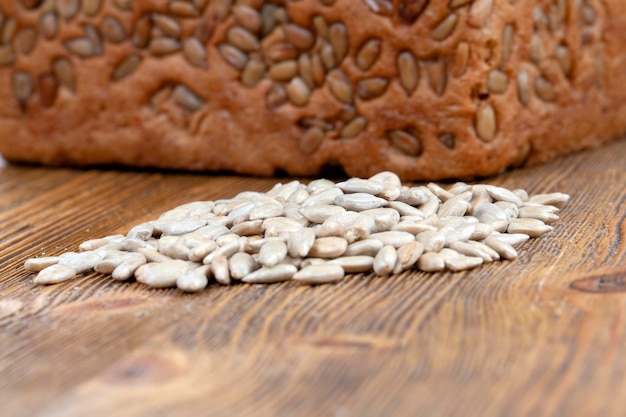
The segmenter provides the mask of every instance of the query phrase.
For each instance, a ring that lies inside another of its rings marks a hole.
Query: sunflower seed
[[[262,29],[263,23],[260,13],[255,9],[247,5],[241,4],[237,4],[232,9],[234,18],[236,23],[241,26],[245,28],[251,32],[256,33]]]
[[[226,256],[221,255],[215,257],[210,263],[210,270],[213,277],[217,282],[223,285],[230,285],[231,279],[229,268],[229,262]]]
[[[392,246],[386,245],[378,252],[374,259],[373,264],[373,268],[375,273],[380,276],[384,276],[390,274],[393,270],[397,261],[397,254],[396,249]]]
[[[359,273],[368,272],[372,271],[373,267],[373,262],[374,260],[373,256],[344,256],[337,258],[328,261],[329,264],[335,264],[341,266],[346,273]]]
[[[250,254],[243,252],[238,252],[232,256],[229,260],[229,267],[231,278],[238,280],[240,280],[254,271],[259,269],[259,265]]]
[[[112,81],[118,81],[127,77],[131,75],[138,68],[141,63],[142,59],[140,55],[136,54],[130,54],[123,59],[115,68],[112,75]]]
[[[195,247],[188,252],[187,256],[189,260],[196,262],[200,262],[212,252],[216,250],[218,246],[216,242],[212,240],[206,240],[205,242]]]
[[[183,291],[188,292],[197,292],[201,291],[207,287],[208,283],[207,273],[210,269],[206,266],[185,272],[177,278],[176,283],[177,288]]]
[[[157,57],[162,57],[171,54],[180,50],[181,46],[180,42],[173,38],[163,37],[152,39],[149,43],[148,48],[151,54]]]
[[[385,78],[379,77],[374,77],[361,80],[357,83],[356,91],[358,96],[364,100],[368,100],[376,98],[382,95],[386,92],[389,82],[389,80]]]
[[[347,210],[341,206],[322,204],[318,205],[304,206],[299,209],[299,212],[308,220],[314,223],[322,223],[331,217],[345,212]]]
[[[415,241],[415,236],[410,233],[398,231],[385,231],[371,234],[369,238],[379,240],[386,246],[390,246],[396,248],[408,243]]]
[[[44,269],[52,265],[58,264],[60,259],[58,256],[46,256],[48,257],[31,258],[26,260],[24,264],[24,268],[28,271],[35,272],[39,272]]]
[[[497,252],[502,258],[510,260],[517,258],[518,255],[516,250],[509,244],[500,240],[493,235],[486,238],[484,242],[485,244]]]
[[[442,41],[446,39],[451,35],[455,28],[458,20],[458,16],[453,13],[447,16],[440,22],[437,25],[431,32],[431,37],[438,41]]]
[[[317,127],[311,127],[305,131],[300,140],[299,145],[301,150],[307,154],[311,154],[318,150],[323,142],[325,137],[325,133],[321,128]]]
[[[297,266],[286,264],[281,264],[268,268],[264,267],[252,272],[241,279],[241,281],[248,283],[273,283],[290,280],[297,271]]]
[[[502,38],[501,43],[501,66],[507,63],[512,53],[515,30],[512,24],[508,24],[504,26],[501,38]]]
[[[505,92],[508,84],[508,76],[503,72],[499,70],[492,70],[489,74],[487,81],[487,86],[492,93],[496,94],[500,94]]]
[[[184,0],[172,0],[169,5],[169,10],[176,15],[183,17],[200,17],[200,11],[195,5]],[[123,0],[128,1],[130,5],[130,0]]]
[[[58,12],[61,17],[69,21],[77,14],[80,8],[80,0],[57,0],[56,3]]]
[[[518,73],[517,80],[518,97],[520,101],[523,105],[527,106],[530,100],[531,91],[530,80],[528,73],[524,69],[520,69]]]
[[[342,23],[335,23],[330,26],[329,31],[329,40],[334,52],[336,61],[341,62],[345,57],[348,51],[349,47],[349,41],[348,32],[346,26]]]
[[[388,131],[387,136],[390,141],[392,145],[407,155],[413,156],[417,156],[421,154],[422,149],[421,144],[418,138],[412,133],[406,130],[401,130],[400,129],[396,130]]]
[[[126,40],[126,33],[125,29],[119,20],[111,16],[106,16],[100,24],[100,31],[104,39],[109,42],[117,44],[122,42]]]
[[[282,262],[285,258],[287,254],[287,245],[282,241],[270,241],[262,246],[259,252],[259,262],[265,267],[271,267],[276,265]]]
[[[147,263],[147,260],[145,256],[139,253],[129,253],[123,260],[111,273],[112,278],[118,281],[124,281],[129,279],[134,276],[138,268]]]
[[[310,98],[311,91],[306,82],[302,78],[298,77],[294,77],[287,85],[285,88],[286,95],[293,104],[297,106],[303,106],[307,104]]]
[[[29,55],[32,51],[34,49],[37,35],[37,33],[35,29],[31,27],[25,27],[18,31],[14,40],[15,48],[20,54],[25,55]]]
[[[287,24],[283,26],[285,38],[297,48],[301,50],[306,50],[310,49],[313,45],[314,41],[314,36],[309,30],[304,27],[294,24]]]
[[[74,278],[78,274],[71,266],[60,264],[55,264],[47,267],[41,270],[34,279],[34,283],[39,284],[54,284],[63,282]]]
[[[535,91],[538,97],[544,101],[550,102],[554,101],[556,97],[556,93],[553,85],[549,81],[542,77],[537,77],[535,80]]]
[[[535,203],[539,203],[545,205],[550,205],[558,207],[562,207],[569,200],[570,196],[566,194],[562,193],[550,193],[546,194],[538,194],[530,198],[529,201]]]
[[[445,234],[437,230],[435,231],[426,231],[418,234],[415,238],[418,241],[423,245],[424,252],[437,252],[441,250],[444,246],[446,242],[446,238]]]
[[[266,98],[267,104],[271,107],[276,107],[282,104],[286,101],[287,97],[286,91],[282,86],[278,84],[274,84],[267,94]],[[245,66],[245,61],[244,64]]]
[[[387,200],[365,193],[354,193],[352,194],[336,196],[334,203],[348,210],[360,211],[382,207],[388,204]]]
[[[474,257],[480,257],[485,262],[491,262],[495,259],[490,255],[490,253],[468,242],[457,241],[450,244],[449,247],[463,255]]]
[[[82,11],[88,16],[92,16],[92,17],[98,14],[101,8],[102,0],[82,0]]]
[[[401,246],[397,249],[397,260],[393,270],[394,274],[398,274],[413,267],[424,251],[423,245],[417,241],[413,241],[405,244]]]
[[[349,79],[345,73],[340,70],[336,69],[331,71],[328,75],[326,79],[330,90],[333,95],[340,101],[348,104],[353,102],[353,90]]]
[[[443,257],[439,254],[435,252],[428,252],[421,255],[417,262],[417,266],[421,271],[428,272],[437,272],[445,270],[445,262]]]
[[[172,93],[172,97],[176,103],[190,111],[196,111],[204,107],[205,103],[203,99],[201,98],[195,93],[185,86],[181,85],[177,85],[174,89]]]
[[[363,71],[367,71],[375,64],[379,57],[381,52],[382,46],[382,40],[378,38],[371,38],[366,41],[359,49],[355,58],[355,61],[358,67]]]
[[[513,246],[515,246],[525,242],[530,239],[530,235],[519,233],[495,233],[490,236],[496,239],[503,243]]]
[[[485,142],[489,142],[493,140],[496,134],[497,130],[496,112],[492,106],[488,104],[486,104],[479,109],[476,115],[475,127],[478,137]]]
[[[135,25],[134,32],[132,37],[132,41],[133,45],[139,48],[145,48],[149,44],[150,40],[150,34],[152,26],[152,21],[147,15],[138,19]]]
[[[345,139],[354,137],[361,133],[365,129],[367,125],[367,120],[363,117],[359,116],[354,119],[347,124],[341,129],[340,133],[340,137]]]
[[[405,91],[410,97],[415,90],[419,80],[419,74],[417,62],[413,54],[407,50],[398,55],[397,62],[398,71],[401,84]]]
[[[321,237],[316,239],[314,243],[309,252],[308,256],[312,257],[321,258],[335,258],[343,255],[347,248],[348,242],[344,238],[338,237]]]
[[[571,74],[573,63],[572,56],[569,48],[562,45],[556,46],[555,56],[564,74],[569,77]]]
[[[25,72],[15,72],[13,76],[13,89],[15,97],[20,103],[24,108],[33,91],[33,83],[32,78],[30,74]]]
[[[463,256],[449,257],[451,258],[444,258],[445,266],[453,272],[457,272],[465,270],[474,268],[481,265],[483,262],[483,258],[479,257],[469,256]]]
[[[247,55],[239,49],[229,44],[223,44],[218,45],[218,49],[223,58],[233,67],[239,70],[243,70],[247,62]]]
[[[328,263],[323,263],[325,264],[310,265],[297,272],[292,276],[292,280],[305,284],[319,284],[332,283],[340,281],[344,278],[345,274],[344,269],[339,265]]]
[[[510,221],[507,230],[508,233],[515,234],[519,233],[528,235],[533,238],[538,237],[543,234],[552,231],[553,227],[546,224],[540,220],[532,218],[524,218],[520,219],[515,219]]]
[[[500,208],[492,203],[483,203],[475,207],[473,211],[473,215],[478,218],[481,223],[488,223],[495,220],[500,220],[507,221],[507,217],[505,212]]]
[[[16,56],[13,50],[10,46],[0,46],[0,67],[2,66],[6,66],[12,64],[15,60]]]
[[[177,278],[188,270],[187,264],[181,260],[172,260],[160,263],[148,263],[140,266],[135,272],[135,276],[138,282],[140,282],[152,287],[159,288],[175,287],[176,285]]]
[[[247,52],[257,51],[260,47],[258,40],[254,34],[240,26],[233,26],[227,31],[226,38],[229,44],[242,51]]]

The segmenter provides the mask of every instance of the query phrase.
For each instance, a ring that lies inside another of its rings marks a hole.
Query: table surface
[[[518,260],[493,263],[468,272],[431,274],[412,272],[386,278],[353,274],[337,285],[303,286],[295,284],[211,286],[202,293],[190,295],[173,290],[147,289],[136,282],[118,283],[94,273],[56,286],[37,286],[22,266],[26,258],[75,250],[83,240],[128,231],[130,227],[186,202],[229,197],[243,190],[268,190],[277,179],[118,170],[70,170],[6,165],[0,168],[0,416],[334,416],[626,416],[626,339],[624,323],[626,308],[626,139],[596,150],[572,155],[539,167],[520,169],[487,180],[510,188],[526,188],[530,193],[561,191],[572,196],[553,232],[520,245]]]

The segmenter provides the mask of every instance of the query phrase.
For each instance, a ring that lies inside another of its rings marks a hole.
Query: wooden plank
[[[626,389],[626,339],[623,322],[626,311],[626,140],[598,150],[573,155],[546,165],[509,172],[488,181],[511,188],[527,188],[530,192],[563,191],[573,196],[552,233],[522,245],[518,261],[500,262],[468,272],[437,274],[411,273],[385,278],[355,275],[336,285],[310,287],[293,284],[214,286],[200,294],[188,295],[172,290],[149,290],[136,283],[116,283],[94,273],[57,286],[37,287],[22,266],[27,257],[75,249],[83,240],[121,232],[176,205],[195,200],[224,198],[245,190],[268,190],[276,180],[230,176],[148,172],[50,169],[10,166],[0,167],[0,300],[20,300],[24,306],[13,314],[0,316],[0,416],[177,416],[181,415],[362,416],[503,416],[623,416],[626,412],[621,396]]]

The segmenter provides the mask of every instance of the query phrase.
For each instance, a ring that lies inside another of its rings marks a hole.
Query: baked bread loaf
[[[105,164],[197,170],[230,170],[240,173],[268,175],[283,171],[295,175],[316,175],[326,165],[340,166],[350,175],[364,177],[385,169],[411,180],[491,175],[509,167],[543,161],[620,136],[626,129],[626,0],[83,0],[0,0],[0,154],[10,161],[87,166]]]

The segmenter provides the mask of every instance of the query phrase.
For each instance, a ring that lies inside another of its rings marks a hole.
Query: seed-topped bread
[[[596,145],[626,132],[626,2],[620,0],[306,0],[294,1],[223,0],[0,0],[0,154],[8,160],[49,164],[91,165],[108,164],[198,170],[231,170],[242,173],[270,175],[278,170],[297,175],[315,175],[326,165],[341,166],[351,176],[367,176],[382,170],[396,171],[403,179],[432,179],[490,175],[512,166],[544,161],[561,154]]]

